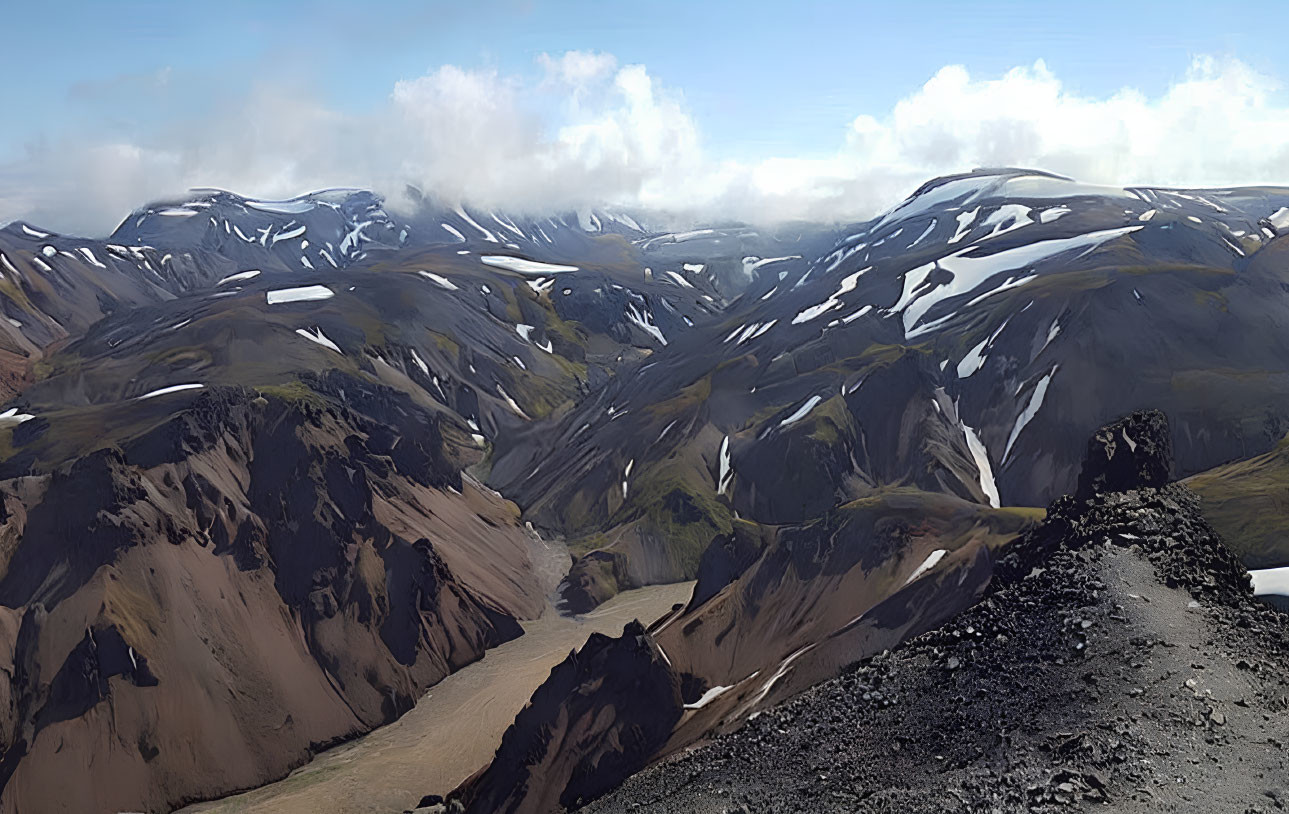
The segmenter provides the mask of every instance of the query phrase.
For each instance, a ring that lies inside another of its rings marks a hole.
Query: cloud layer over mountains
[[[678,214],[751,220],[865,218],[900,200],[927,177],[984,166],[1034,166],[1094,183],[1214,186],[1289,181],[1289,103],[1279,82],[1238,61],[1200,57],[1162,94],[1151,98],[1127,86],[1107,98],[1085,97],[1071,90],[1041,61],[992,77],[976,77],[961,65],[946,66],[888,110],[862,113],[838,125],[836,150],[826,157],[768,155],[753,161],[728,159],[707,148],[681,88],[665,87],[642,65],[621,63],[610,54],[575,51],[540,55],[531,77],[446,65],[419,77],[397,82],[384,100],[360,115],[331,109],[306,89],[265,81],[234,100],[214,100],[200,112],[158,127],[141,124],[107,140],[92,132],[53,134],[0,168],[0,222],[22,217],[63,231],[105,234],[134,206],[196,186],[215,186],[266,197],[283,197],[337,184],[369,187],[388,194],[396,207],[409,183],[445,198],[529,213],[603,204],[664,209]],[[171,81],[166,71],[133,83]]]

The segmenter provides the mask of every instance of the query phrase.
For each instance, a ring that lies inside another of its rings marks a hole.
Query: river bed
[[[184,808],[180,814],[318,814],[394,814],[413,807],[426,793],[447,793],[490,760],[508,726],[552,668],[583,643],[592,632],[619,635],[625,623],[638,618],[646,625],[692,595],[693,582],[648,587],[621,593],[587,615],[572,617],[559,616],[551,609],[540,619],[524,624],[525,635],[488,651],[483,659],[458,671],[428,690],[416,706],[397,721],[320,754],[282,780],[237,795]]]

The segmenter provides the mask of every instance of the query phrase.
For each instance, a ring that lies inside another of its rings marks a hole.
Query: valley
[[[367,190],[331,189],[276,202],[213,189],[139,207],[104,241],[62,234],[20,221],[0,229],[0,362],[0,653],[0,812],[549,812],[671,805],[676,810],[775,808],[797,784],[876,810],[899,805],[922,767],[950,754],[955,775],[936,794],[1016,804],[1016,788],[1036,786],[1041,811],[1078,791],[1136,806],[1136,784],[1163,777],[1097,758],[1048,789],[1058,764],[1002,764],[990,735],[952,752],[927,733],[929,717],[885,704],[887,681],[919,711],[951,706],[963,732],[1003,717],[984,688],[1044,710],[1047,686],[1014,665],[1041,663],[1070,697],[1084,658],[1097,690],[1043,731],[1119,728],[1135,759],[1177,732],[1140,705],[1189,703],[1187,696],[1118,686],[1137,662],[1173,680],[1186,659],[1135,642],[1180,638],[1181,619],[1199,618],[1187,647],[1230,637],[1266,653],[1251,677],[1225,671],[1216,689],[1277,720],[1283,618],[1252,593],[1276,598],[1289,551],[1281,534],[1289,400],[1289,187],[1190,189],[1091,186],[1043,171],[999,168],[934,178],[870,221],[763,225],[682,222],[658,212],[598,208],[538,216],[421,198],[405,212]],[[837,750],[830,706],[869,744],[846,764],[909,748],[898,777],[857,772],[835,789],[820,750]],[[1286,765],[1261,728],[1215,729],[1198,725],[1264,775]],[[948,699],[934,697],[942,669],[980,672]],[[821,765],[799,778],[782,747]],[[1142,595],[1166,618],[1125,612]],[[865,704],[835,701],[861,687]],[[1083,593],[1063,594],[1057,572]],[[702,783],[676,780],[691,765]]]
[[[227,814],[259,812],[266,814],[307,814],[323,810],[352,814],[402,811],[422,799],[424,786],[445,787],[457,785],[489,761],[505,729],[535,689],[567,653],[580,647],[592,632],[615,636],[632,619],[652,620],[670,611],[673,605],[689,600],[692,583],[676,583],[626,591],[583,617],[560,616],[552,607],[538,619],[524,624],[524,636],[489,650],[484,658],[439,682],[397,721],[319,755],[280,781],[217,802],[198,804],[180,810],[185,814]]]

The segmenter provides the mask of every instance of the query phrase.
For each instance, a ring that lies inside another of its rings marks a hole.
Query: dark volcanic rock
[[[506,733],[492,763],[449,797],[464,803],[466,811],[487,814],[497,812],[542,811],[581,806],[612,789],[641,767],[665,742],[682,712],[680,681],[663,654],[639,622],[631,622],[617,639],[597,634],[553,670]],[[563,746],[574,741],[580,747],[570,751]]]
[[[1076,494],[1078,499],[1086,499],[1099,492],[1119,492],[1142,487],[1159,487],[1168,482],[1173,465],[1173,458],[1168,421],[1161,411],[1151,410],[1136,412],[1101,428],[1089,440]]]

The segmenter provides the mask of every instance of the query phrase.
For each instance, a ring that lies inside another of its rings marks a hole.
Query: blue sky
[[[1071,97],[1106,99],[1129,87],[1154,100],[1187,77],[1197,56],[1234,60],[1268,84],[1289,77],[1289,51],[1276,24],[1283,11],[1272,3],[1251,3],[1234,10],[1186,0],[1167,3],[1080,2],[892,3],[763,2],[717,3],[656,2],[645,4],[503,0],[446,3],[152,2],[7,3],[4,16],[10,33],[0,57],[6,75],[6,124],[0,131],[0,182],[38,185],[44,177],[36,152],[85,150],[93,140],[158,147],[161,132],[199,130],[213,109],[233,105],[254,89],[297,95],[341,117],[382,116],[397,82],[421,78],[447,65],[494,75],[531,89],[543,78],[537,55],[579,51],[612,54],[617,66],[644,65],[653,84],[681,106],[700,135],[705,161],[754,163],[771,158],[822,159],[835,156],[854,118],[866,114],[882,120],[946,66],[962,65],[974,80],[994,79],[1040,60]],[[524,107],[555,130],[567,114],[545,95],[524,92]],[[23,196],[10,190],[9,217]],[[47,216],[52,202],[34,208]],[[1282,88],[1271,102],[1282,104]]]

